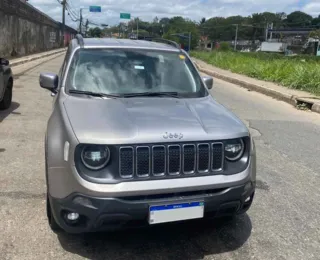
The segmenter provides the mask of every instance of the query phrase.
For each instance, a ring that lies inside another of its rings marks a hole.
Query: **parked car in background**
[[[232,216],[245,213],[250,207],[254,197],[256,182],[256,160],[255,145],[248,129],[238,117],[215,100],[210,93],[214,78],[201,76],[188,55],[177,43],[164,40],[96,39],[84,38],[79,35],[70,44],[58,75],[51,73],[41,73],[40,78],[40,86],[52,92],[54,96],[53,109],[48,122],[45,137],[45,162],[47,190],[47,214],[50,227],[54,230],[61,229],[71,233],[78,233],[157,224],[184,220]]]
[[[1,58],[0,59],[0,110],[4,110],[9,108],[11,106],[12,98],[13,78],[12,71],[9,65],[9,61],[7,59]]]

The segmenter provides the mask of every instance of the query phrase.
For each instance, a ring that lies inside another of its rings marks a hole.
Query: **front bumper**
[[[228,188],[197,191],[189,191],[187,192],[156,195],[121,197],[108,197],[100,198],[74,193],[63,199],[59,199],[49,196],[52,213],[57,222],[62,229],[69,233],[80,233],[111,230],[134,227],[148,226],[149,206],[155,204],[164,204],[184,202],[199,200],[204,200],[204,217],[219,217],[243,213],[247,211],[251,205],[255,190],[255,182],[250,181],[245,184]],[[66,220],[65,215],[71,212],[75,212],[79,213],[80,217],[77,222],[71,223]]]

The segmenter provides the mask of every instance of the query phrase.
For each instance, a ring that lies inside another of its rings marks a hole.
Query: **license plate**
[[[149,224],[155,224],[168,222],[172,222],[191,219],[203,218],[204,212],[204,202],[200,201],[201,202],[190,202],[174,204],[160,205],[156,205],[150,206],[149,211]]]

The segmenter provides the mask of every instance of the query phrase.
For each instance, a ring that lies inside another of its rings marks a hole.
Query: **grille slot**
[[[168,148],[168,174],[171,175],[176,175],[180,174],[181,162],[181,149],[180,145],[169,145]]]
[[[136,173],[138,177],[146,177],[150,175],[150,148],[147,146],[136,147]]]
[[[224,164],[224,146],[222,142],[212,142],[208,143],[201,143],[197,144],[193,143],[181,144],[157,145],[151,146],[147,145],[135,146],[125,146],[119,148],[119,173],[121,178],[140,178],[152,176],[158,177],[163,176],[173,176],[193,174],[196,176],[205,173],[212,173],[223,170]]]
[[[134,151],[133,147],[121,147],[119,151],[120,156],[119,157],[119,168],[120,176],[123,178],[129,178],[133,177],[134,171]]]
[[[165,175],[166,167],[166,151],[165,146],[153,146],[152,151],[152,172],[154,176],[161,176]]]
[[[223,143],[213,143],[212,146],[212,152],[211,159],[212,157],[211,169],[214,171],[218,171],[222,170],[223,166],[224,156],[224,148]]]
[[[198,172],[203,173],[205,173],[209,171],[210,157],[210,148],[209,144],[199,144],[198,147],[198,161],[197,159],[198,165]]]
[[[183,146],[183,172],[186,174],[191,174],[195,172],[196,154],[196,148],[194,144],[188,144]]]

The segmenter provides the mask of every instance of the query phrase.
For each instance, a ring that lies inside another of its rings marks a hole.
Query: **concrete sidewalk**
[[[10,60],[10,65],[15,79],[22,75],[31,69],[41,65],[43,63],[56,58],[57,57],[64,54],[66,52],[66,48],[61,48],[63,49],[58,49],[47,52],[40,53],[19,58]]]
[[[10,66],[13,67],[29,62],[47,57],[61,53],[65,52],[66,50],[66,48],[59,48],[61,49],[56,49],[51,51],[43,52],[31,55],[30,55],[8,60],[10,61]]]
[[[238,74],[225,70],[218,68],[206,63],[201,60],[195,58],[191,58],[200,71],[213,77],[221,79],[248,89],[254,91],[261,93],[274,98],[280,100],[284,101],[297,107],[305,107],[309,109],[314,112],[320,113],[320,97],[311,94],[307,92],[291,89],[277,85],[271,82],[268,82],[248,77],[248,76]]]

